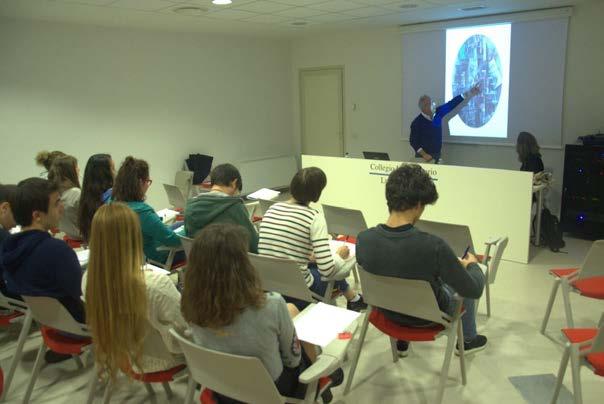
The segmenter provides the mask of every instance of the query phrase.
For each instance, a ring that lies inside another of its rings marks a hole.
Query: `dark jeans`
[[[323,296],[329,283],[321,280],[321,275],[316,265],[317,264],[309,264],[308,267],[313,277],[313,283],[309,289],[316,294]],[[288,303],[294,304],[299,311],[304,310],[310,303],[302,300],[286,296],[283,296],[285,301]],[[335,281],[334,285],[340,292],[345,293],[350,287],[346,280],[342,280],[340,281]]]

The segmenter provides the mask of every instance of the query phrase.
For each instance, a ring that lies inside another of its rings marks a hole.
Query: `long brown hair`
[[[523,131],[519,133],[517,140],[516,147],[518,158],[520,162],[526,162],[530,155],[540,155],[540,148],[535,137],[531,133]]]
[[[143,190],[143,182],[149,179],[149,166],[147,162],[143,160],[128,156],[122,164],[116,176],[113,187],[113,199],[116,201],[122,201],[126,202],[135,201],[143,201],[145,197]]]
[[[189,322],[202,327],[217,328],[223,327],[233,323],[237,316],[246,308],[259,308],[263,306],[266,298],[257,272],[251,263],[247,255],[248,245],[247,235],[241,226],[230,224],[217,224],[208,225],[198,234],[193,243],[185,275],[184,290],[182,295],[181,310],[184,318]]]
[[[78,162],[76,158],[69,155],[65,155],[54,159],[48,173],[48,179],[56,184],[61,192],[74,187],[80,188],[80,184],[77,171]]]
[[[85,294],[86,304],[86,319],[92,333],[95,360],[100,372],[114,380],[118,370],[130,369],[131,364],[140,369],[140,363],[147,326],[147,302],[146,291],[142,268],[143,260],[142,237],[138,215],[121,202],[99,207],[93,219],[89,243],[90,253]]]

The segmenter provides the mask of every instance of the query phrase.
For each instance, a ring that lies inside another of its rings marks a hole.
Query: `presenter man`
[[[424,95],[419,98],[418,105],[421,112],[413,121],[411,125],[410,142],[411,146],[415,152],[415,157],[422,160],[422,162],[438,164],[441,159],[442,137],[442,119],[465,100],[477,95],[480,91],[478,83],[468,91],[463,94],[457,96],[448,102],[437,107],[433,106],[430,96]]]

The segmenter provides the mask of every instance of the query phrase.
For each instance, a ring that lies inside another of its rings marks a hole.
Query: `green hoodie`
[[[253,225],[249,219],[247,211],[241,198],[237,197],[233,197],[221,192],[211,192],[197,197],[188,201],[185,210],[185,232],[187,236],[193,237],[204,227],[212,223],[231,223],[243,226],[249,234],[249,250],[254,253],[258,253],[258,235]]]
[[[152,207],[144,202],[133,201],[126,203],[133,211],[139,215],[143,238],[143,248],[145,256],[150,259],[162,263],[166,262],[169,253],[166,251],[157,251],[157,247],[164,246],[172,247],[181,245],[181,241],[175,232],[165,225]]]

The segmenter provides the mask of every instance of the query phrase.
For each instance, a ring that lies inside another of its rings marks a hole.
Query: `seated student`
[[[124,202],[139,215],[143,237],[143,247],[144,253],[147,258],[160,263],[165,263],[169,253],[165,251],[158,251],[157,248],[162,246],[175,247],[181,245],[181,241],[175,232],[164,224],[153,208],[145,202],[146,193],[152,183],[149,174],[149,167],[146,161],[128,156],[122,164],[115,179],[113,190],[113,201]],[[182,262],[185,258],[184,251],[179,251],[174,259],[174,263]]]
[[[168,370],[185,362],[177,342],[169,334],[170,327],[183,331],[188,327],[180,312],[180,294],[168,276],[149,270],[142,270],[143,265],[142,238],[138,216],[123,203],[101,206],[94,216],[89,246],[90,258],[88,267],[82,283],[86,304],[86,318],[92,334],[96,361],[100,371],[105,372],[113,380],[118,370],[129,370],[123,364],[130,364],[135,371],[148,373]],[[160,336],[143,350],[143,340],[153,332]]]
[[[3,274],[8,292],[15,295],[44,296],[57,299],[78,322],[85,322],[84,309],[81,299],[81,286],[82,270],[75,253],[66,243],[51,236],[49,230],[57,226],[60,220],[63,210],[57,186],[47,180],[39,178],[30,178],[20,182],[17,186],[14,202],[11,206],[16,223],[22,227],[21,232],[10,236],[3,244],[0,253],[0,264],[3,268]],[[69,358],[49,350],[44,358],[50,363]]]
[[[204,227],[212,223],[230,223],[242,225],[247,231],[250,243],[249,250],[254,253],[258,253],[258,235],[250,219],[242,199],[236,196],[242,190],[242,181],[241,176],[237,168],[231,164],[222,164],[215,167],[210,174],[211,186],[211,191],[189,200],[185,210],[184,225],[187,236],[193,237]]]
[[[79,178],[79,168],[77,163],[77,159],[71,156],[63,156],[55,159],[52,164],[48,173],[48,177],[49,181],[54,182],[58,188],[64,209],[58,228],[62,232],[69,238],[75,240],[81,240],[80,231],[78,225],[78,216],[79,204],[81,192]]]
[[[83,240],[89,240],[91,223],[94,215],[98,208],[111,200],[112,190],[115,174],[114,162],[109,154],[95,154],[89,158],[85,168],[79,205],[78,220],[79,227]]]
[[[256,357],[261,360],[282,395],[303,398],[306,387],[298,382],[299,376],[309,364],[308,358],[304,356],[291,318],[299,313],[293,305],[287,304],[279,294],[263,291],[258,274],[249,260],[247,253],[249,243],[245,232],[241,227],[231,224],[212,224],[205,227],[194,240],[185,276],[185,286],[182,297],[182,312],[185,319],[190,325],[194,341],[206,348],[231,354]],[[219,404],[238,402],[219,395]],[[327,390],[321,394],[324,400],[330,401],[331,393]],[[339,369],[339,381],[332,380],[334,386],[342,382],[343,374]]]
[[[51,166],[53,162],[56,158],[65,156],[66,154],[60,151],[51,151],[53,152],[45,151],[41,151],[36,155],[35,160],[37,165],[45,168],[44,172],[40,173],[39,177],[46,179]]]
[[[325,218],[322,213],[309,207],[310,202],[317,202],[327,183],[325,173],[317,167],[311,167],[300,170],[293,178],[290,185],[290,190],[292,197],[289,201],[274,204],[267,210],[260,225],[258,250],[260,254],[293,259],[299,263],[307,285],[315,293],[323,296],[328,283],[321,280],[321,277],[332,278],[344,267],[344,259],[348,258],[349,252],[348,247],[342,246],[333,257],[331,253]],[[335,286],[342,292],[348,301],[347,308],[351,310],[359,311],[367,307],[361,296],[352,289],[345,280],[335,281]],[[301,310],[308,304],[294,299],[286,298]],[[316,263],[310,261],[313,256]]]
[[[429,175],[417,164],[406,164],[396,169],[389,175],[386,186],[386,198],[390,215],[386,223],[364,231],[358,234],[356,252],[357,261],[366,271],[379,275],[406,279],[425,280],[430,282],[441,310],[452,316],[455,304],[452,295],[456,292],[464,298],[465,313],[462,318],[466,353],[474,352],[484,349],[488,339],[484,336],[476,333],[474,301],[481,296],[485,280],[475,256],[469,253],[466,259],[459,259],[446,242],[438,237],[419,230],[413,226],[420,218],[426,205],[435,203],[438,197],[437,191]],[[382,310],[387,318],[402,325],[415,326],[431,325],[428,321],[386,310]],[[409,345],[407,341],[398,341],[397,346],[401,356],[407,355]]]
[[[13,216],[11,208],[11,201],[13,200],[16,193],[16,185],[4,185],[0,184],[0,250],[1,252],[3,242],[10,236],[10,230],[16,226],[16,223]],[[2,272],[3,272],[1,264],[0,267],[0,291],[3,295],[14,298],[20,298],[17,296],[9,294],[6,288]],[[3,311],[0,308],[0,313]]]
[[[535,137],[531,133],[525,132],[520,132],[517,139],[516,150],[519,160],[522,164],[520,170],[532,172],[535,174],[544,171],[544,166],[540,152],[540,148]]]

